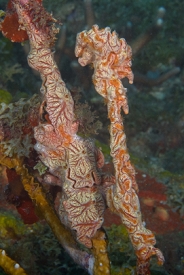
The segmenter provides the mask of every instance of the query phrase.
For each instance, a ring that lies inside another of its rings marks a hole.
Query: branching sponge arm
[[[0,248],[0,267],[2,267],[5,272],[10,275],[27,275],[27,274],[22,267],[8,256],[6,254],[5,250],[1,250]]]

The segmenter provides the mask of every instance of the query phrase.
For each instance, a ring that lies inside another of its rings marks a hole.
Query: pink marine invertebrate
[[[51,48],[57,31],[53,24],[49,29],[48,24],[54,21],[51,16],[42,10],[42,6],[32,1],[27,5],[21,5],[15,0],[15,4],[18,15],[26,30],[29,37],[31,49],[28,58],[29,65],[40,72],[43,82],[41,90],[43,94],[49,121],[39,124],[35,129],[35,138],[37,142],[35,148],[40,154],[40,158],[45,165],[49,168],[50,173],[59,178],[62,186],[62,194],[60,212],[61,220],[75,230],[77,235],[77,239],[88,247],[92,247],[91,239],[102,225],[105,206],[104,200],[101,193],[98,191],[98,187],[101,183],[101,177],[99,169],[103,163],[103,159],[101,151],[96,149],[92,140],[85,140],[76,135],[78,128],[78,120],[76,122],[73,107],[74,103],[71,95],[61,77],[60,73],[54,60]],[[35,22],[30,15],[30,6],[34,13],[35,17],[39,18],[41,12],[44,15],[42,20]]]
[[[131,69],[131,49],[124,39],[119,39],[117,34],[108,28],[100,30],[96,24],[88,32],[84,31],[78,34],[75,52],[77,57],[79,57],[79,63],[83,66],[92,63],[94,68],[93,81],[97,92],[104,97],[107,104],[108,114],[111,123],[110,128],[110,137],[111,157],[112,155],[115,171],[115,184],[107,192],[108,199],[107,202],[111,208],[119,214],[128,231],[137,256],[137,274],[149,274],[149,260],[152,255],[158,256],[158,263],[162,264],[164,260],[163,256],[160,250],[153,246],[156,242],[153,233],[144,227],[142,222],[139,201],[137,195],[138,189],[135,178],[135,170],[131,164],[129,155],[126,144],[126,136],[124,130],[121,114],[121,107],[126,115],[128,112],[128,105],[126,95],[126,91],[120,80],[126,76],[131,84],[133,81],[133,75]]]

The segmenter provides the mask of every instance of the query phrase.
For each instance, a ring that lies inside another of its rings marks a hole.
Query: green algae
[[[8,104],[12,102],[12,98],[13,98],[11,94],[7,91],[2,89],[0,89],[0,103],[4,103]]]

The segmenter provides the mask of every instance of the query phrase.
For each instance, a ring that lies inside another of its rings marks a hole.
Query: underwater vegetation
[[[12,95],[7,91],[1,89],[0,92],[0,100],[2,104],[3,102],[7,104],[11,102],[12,100]]]
[[[21,262],[21,266],[30,274],[59,274],[63,273],[67,274],[71,274],[75,271],[75,274],[87,274],[75,264],[64,250],[56,239],[50,228],[44,223],[38,223],[31,225],[26,225],[16,216],[8,212],[1,213],[0,221],[1,219],[1,234],[2,232],[0,242],[2,249],[6,250],[7,254],[17,261],[17,262]],[[45,261],[45,259],[49,259],[49,261]]]

